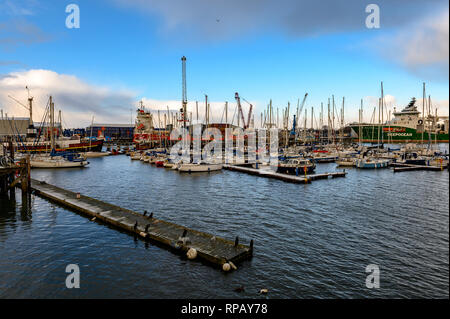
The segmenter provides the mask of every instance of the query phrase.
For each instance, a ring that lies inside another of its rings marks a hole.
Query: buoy
[[[186,254],[188,258],[188,259],[192,260],[196,258],[197,256],[197,250],[194,248],[190,248],[187,252],[187,254]]]
[[[144,239],[147,235],[147,233],[145,232],[140,232],[140,236],[144,237]]]
[[[260,294],[267,294],[268,293],[268,289],[261,289],[260,292]]]
[[[222,267],[223,271],[227,272],[230,271],[231,267],[229,263],[224,263]]]
[[[90,220],[93,221],[97,220],[96,219],[96,217],[94,217]]]

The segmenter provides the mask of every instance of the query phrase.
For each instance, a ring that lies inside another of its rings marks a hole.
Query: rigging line
[[[232,123],[231,124],[233,125],[236,112],[238,107],[236,106],[234,113],[233,112]]]
[[[40,124],[41,124],[39,128],[38,134],[36,134],[36,136],[33,142],[33,145],[35,145],[39,142],[41,133],[43,128],[44,122],[45,124],[45,119],[46,119],[49,112],[50,112],[49,107],[49,99],[48,99],[44,112],[44,114],[42,120]]]

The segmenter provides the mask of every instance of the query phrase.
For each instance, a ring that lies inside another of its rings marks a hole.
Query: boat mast
[[[92,139],[93,128],[94,118],[94,114],[92,117],[90,132],[89,147],[89,151],[91,151]]]
[[[423,102],[422,119],[422,132],[421,139],[422,146],[423,148],[424,140],[425,122],[425,82],[423,82]]]
[[[52,151],[55,147],[54,129],[54,104],[52,100],[52,96],[50,96],[50,125],[51,133],[50,137],[51,145],[51,149]]]
[[[361,105],[359,117],[359,143],[361,147],[361,128],[363,112],[363,99],[361,99]]]

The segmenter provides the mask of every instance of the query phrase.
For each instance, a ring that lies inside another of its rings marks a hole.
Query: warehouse
[[[134,126],[129,124],[98,124],[94,123],[92,126],[92,136],[103,137],[107,140],[132,140],[133,136]],[[89,136],[91,135],[91,126],[86,127],[86,135]]]

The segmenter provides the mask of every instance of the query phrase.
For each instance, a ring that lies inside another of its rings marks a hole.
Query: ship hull
[[[429,137],[429,132],[419,132],[415,129],[406,127],[398,126],[365,125],[352,125],[351,127],[356,135],[355,140],[359,140],[359,133],[361,130],[361,142],[378,143],[376,142],[393,143],[410,143],[427,142],[431,140],[431,142],[446,143],[450,142],[448,133],[431,133]]]
[[[69,151],[74,152],[85,152],[89,151],[94,152],[101,152],[103,145],[103,140],[99,140],[90,142],[88,141],[84,141],[76,143],[69,143],[67,147],[62,147],[57,144],[55,150],[57,152]],[[50,148],[48,144],[27,145],[21,144],[16,145],[16,149],[18,152],[22,152],[41,153],[50,152]]]

